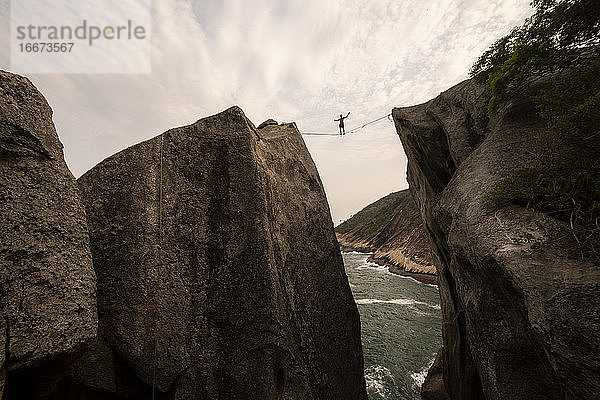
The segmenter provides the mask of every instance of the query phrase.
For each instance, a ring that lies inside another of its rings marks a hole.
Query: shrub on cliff
[[[491,115],[495,114],[498,105],[512,97],[527,84],[544,77],[553,76],[552,83],[536,97],[539,114],[549,123],[548,133],[554,138],[565,136],[583,139],[599,136],[600,94],[600,7],[597,0],[533,0],[531,4],[537,10],[524,24],[496,42],[481,56],[471,69],[470,74],[477,84],[484,85],[491,98],[488,109]]]
[[[501,205],[510,202],[539,210],[569,221],[578,243],[588,248],[595,257],[599,257],[600,227],[600,10],[597,0],[533,0],[534,15],[491,46],[473,66],[470,73],[475,82],[486,87],[486,92],[490,95],[489,112],[493,117],[501,103],[509,100],[527,85],[536,80],[552,76],[550,84],[535,97],[538,113],[549,124],[545,136],[541,138],[544,146],[531,166],[517,170],[484,195],[484,200],[495,205]],[[562,161],[560,154],[555,154],[554,148],[561,148],[566,143],[582,150],[580,159]],[[583,226],[586,239],[583,244],[575,232],[574,223]]]
[[[495,42],[478,60],[473,66],[470,72],[476,83],[486,86],[487,93],[491,96],[490,111],[494,112],[499,103],[510,98],[511,89],[534,77],[540,77],[560,71],[579,69],[584,73],[600,58],[600,8],[595,0],[533,0],[531,4],[537,10],[522,26],[514,28],[511,33]],[[600,79],[595,79],[594,84],[596,90],[590,89],[595,93],[600,87]],[[591,94],[581,93],[580,101],[584,100]]]
[[[536,99],[540,115],[549,122],[549,132],[555,136],[566,135],[572,136],[593,135],[598,134],[598,115],[600,115],[600,8],[597,0],[533,0],[531,4],[536,10],[533,16],[527,19],[524,24],[496,42],[483,54],[473,66],[470,73],[475,82],[486,87],[486,91],[491,97],[489,108],[490,114],[494,114],[499,104],[511,98],[524,84],[550,75],[554,76],[552,84],[538,95]]]

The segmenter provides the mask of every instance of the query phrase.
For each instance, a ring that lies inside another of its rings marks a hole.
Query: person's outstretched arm
[[[340,121],[340,119],[334,119],[334,121]]]
[[[345,118],[347,118],[349,116],[350,112],[348,112]]]

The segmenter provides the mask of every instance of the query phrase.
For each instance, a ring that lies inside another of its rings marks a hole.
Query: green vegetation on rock
[[[419,277],[428,282],[436,281],[431,277],[436,271],[433,261],[427,233],[421,217],[419,208],[413,199],[411,193],[408,189],[392,193],[365,207],[335,229],[338,241],[342,249],[349,251],[372,252],[371,261],[386,264],[394,271],[402,271],[406,273],[431,275],[429,278]]]
[[[531,4],[536,10],[533,16],[527,19],[523,25],[512,30],[511,33],[494,43],[478,60],[471,69],[471,75],[478,84],[486,86],[487,93],[491,96],[490,111],[494,112],[499,104],[508,99],[519,86],[533,77],[538,78],[561,71],[580,70],[584,73],[600,54],[600,9],[596,0],[533,0]],[[580,103],[586,101],[587,96],[577,98]],[[595,92],[600,88],[597,86],[590,91]],[[600,81],[596,79],[596,85]]]
[[[352,231],[359,227],[355,233],[359,236],[365,236],[381,230],[386,225],[390,223],[395,215],[394,211],[399,207],[410,209],[412,211],[410,221],[408,221],[409,228],[413,229],[421,223],[421,218],[417,209],[406,207],[409,201],[412,201],[410,193],[408,189],[396,192],[388,195],[369,205],[353,216],[336,227],[335,230],[337,233],[344,234]]]
[[[580,245],[585,244],[596,256],[600,233],[598,221],[600,214],[600,9],[597,0],[532,0],[535,14],[522,25],[492,45],[471,68],[471,75],[475,82],[486,87],[486,92],[490,95],[489,114],[494,116],[502,103],[509,101],[533,82],[544,80],[548,81],[535,97],[538,114],[547,124],[546,132],[540,139],[540,148],[534,150],[535,162],[525,168],[517,169],[483,196],[485,202],[498,206],[512,203],[542,211],[569,222]],[[566,145],[580,150],[580,158],[564,160],[555,150]],[[582,228],[587,239],[583,244],[574,232]]]
[[[534,166],[515,170],[511,175],[503,180],[490,191],[484,195],[484,201],[489,202],[497,206],[502,206],[512,202],[527,207],[533,207],[537,210],[555,214],[558,218],[571,219],[571,214],[577,219],[573,222],[588,222],[599,217],[600,213],[600,179],[596,176],[563,166],[558,166],[551,169]]]

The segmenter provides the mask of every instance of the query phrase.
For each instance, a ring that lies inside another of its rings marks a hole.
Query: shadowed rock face
[[[421,210],[439,266],[438,274],[442,307],[444,347],[442,361],[445,386],[452,399],[597,399],[600,388],[600,269],[587,260],[576,259],[557,246],[546,246],[542,252],[531,251],[528,244],[517,244],[523,235],[531,235],[543,241],[548,239],[544,232],[568,231],[565,223],[535,211],[515,206],[494,209],[482,203],[481,196],[517,168],[524,167],[533,161],[544,124],[536,117],[530,96],[536,88],[502,107],[495,118],[489,122],[486,114],[488,101],[482,90],[466,80],[427,103],[413,107],[394,109],[393,116],[408,159],[408,179],[412,193]],[[575,159],[584,148],[571,145],[555,149],[562,159]]]
[[[71,379],[63,384],[63,397],[149,398],[154,381],[158,398],[199,399],[366,399],[358,312],[349,289],[322,185],[315,167],[295,124],[266,125],[258,132],[239,108],[235,107],[186,127],[176,128],[106,159],[78,180],[87,212],[94,264],[98,277],[99,341],[69,372]]]
[[[423,400],[450,400],[444,384],[442,363],[443,355],[443,347],[438,353],[433,364],[430,368],[421,389],[420,393]]]
[[[49,398],[55,384],[83,346],[95,337],[97,329],[95,282],[84,209],[79,200],[76,182],[64,162],[62,148],[52,121],[52,111],[44,98],[26,78],[0,70],[0,350],[0,398],[4,389],[4,399]]]

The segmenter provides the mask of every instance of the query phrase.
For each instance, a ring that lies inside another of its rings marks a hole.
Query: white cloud
[[[302,130],[329,132],[338,130],[334,118],[342,112],[352,111],[346,127],[352,127],[389,113],[392,107],[415,104],[426,101],[466,77],[471,64],[486,47],[530,14],[529,0],[338,0],[296,0],[292,1],[264,0],[162,0],[153,2],[152,61],[153,72],[149,75],[35,75],[30,77],[48,99],[55,112],[55,121],[65,148],[66,158],[76,177],[111,154],[127,146],[158,134],[171,127],[186,124],[238,103],[255,123],[271,117],[281,121],[296,121]],[[392,124],[384,120],[354,136],[339,137],[307,137],[306,142],[319,168],[330,200],[334,221],[338,222],[368,203],[392,191],[405,187],[406,160]],[[0,68],[9,69],[6,46],[0,48]],[[7,0],[0,0],[0,17],[7,18]],[[0,41],[6,40],[7,32],[1,32]]]

